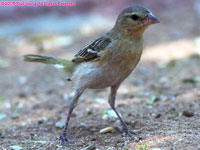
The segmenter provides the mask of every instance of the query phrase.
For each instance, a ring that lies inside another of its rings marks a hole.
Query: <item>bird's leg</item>
[[[67,117],[66,122],[61,135],[60,138],[61,145],[65,145],[66,147],[67,143],[68,142],[72,143],[72,141],[68,138],[67,133],[68,126],[70,118],[74,108],[76,107],[78,100],[81,95],[85,89],[83,88],[79,88],[81,89],[77,89],[75,93],[74,97],[70,105],[70,106]]]
[[[128,127],[125,122],[124,122],[122,118],[119,114],[115,107],[115,102],[117,91],[119,87],[120,86],[114,86],[112,87],[111,88],[111,92],[109,97],[109,101],[108,101],[111,107],[114,111],[118,117],[121,123],[122,127],[118,127],[119,130],[123,133],[127,134],[133,138],[134,138],[134,132],[132,132],[132,131],[128,129]]]

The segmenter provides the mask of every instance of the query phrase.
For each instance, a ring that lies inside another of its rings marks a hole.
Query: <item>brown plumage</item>
[[[154,17],[150,10],[140,6],[134,6],[125,9],[120,13],[114,26],[110,31],[87,46],[79,51],[72,60],[65,60],[56,58],[39,56],[37,55],[26,55],[25,58],[26,61],[32,61],[46,63],[55,65],[55,67],[62,69],[66,72],[72,74],[71,78],[74,83],[74,86],[76,89],[75,95],[71,104],[68,114],[65,126],[61,135],[60,138],[62,144],[66,145],[70,140],[67,135],[67,131],[70,118],[73,110],[76,106],[79,98],[85,89],[98,89],[110,87],[111,89],[110,95],[108,101],[111,107],[115,112],[119,119],[122,125],[119,129],[120,131],[129,135],[134,138],[134,134],[128,128],[126,124],[115,108],[115,100],[117,91],[121,84],[130,74],[134,69],[138,63],[142,54],[143,46],[143,33],[148,26],[155,23],[159,22],[157,18]]]

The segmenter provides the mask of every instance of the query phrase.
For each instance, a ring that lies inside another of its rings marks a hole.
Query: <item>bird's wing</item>
[[[90,44],[86,46],[86,47],[82,49],[76,54],[72,60],[74,62],[81,62],[90,61],[95,59],[101,56],[101,52],[105,50],[107,46],[111,43],[111,39],[110,39],[107,37],[102,37],[98,38]]]

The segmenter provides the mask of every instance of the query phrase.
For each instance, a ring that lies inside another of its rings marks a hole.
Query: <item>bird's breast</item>
[[[116,42],[118,43],[112,45],[109,49],[105,50],[99,58],[99,60],[97,61],[86,62],[82,63],[78,66],[73,74],[72,80],[75,82],[75,86],[80,86],[89,88],[93,89],[94,88],[104,88],[115,85],[120,84],[123,80],[127,78],[130,73],[131,73],[138,63],[140,59],[142,52],[142,47],[135,47],[132,42],[122,41],[124,43]]]
[[[138,41],[124,40],[122,40],[116,44],[103,54],[100,60],[100,64],[104,65],[105,68],[112,68],[118,70],[131,70],[135,68],[139,61],[142,53],[143,47],[142,40]]]
[[[121,82],[126,78],[127,78],[130,73],[131,73],[138,63],[141,57],[142,51],[142,45],[133,45],[133,43],[132,42],[122,41],[116,48],[115,50],[110,50],[106,53],[104,55],[101,59],[100,62],[101,67],[104,68],[105,72],[106,72],[109,74],[111,71],[112,75],[110,78],[113,82],[113,84],[116,84]]]

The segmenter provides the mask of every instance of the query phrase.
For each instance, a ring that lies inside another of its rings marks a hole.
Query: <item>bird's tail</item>
[[[24,57],[24,61],[31,62],[38,62],[48,64],[58,64],[59,62],[57,58],[49,57],[45,56],[35,55],[29,54],[31,55],[25,55]]]
[[[24,55],[24,61],[29,62],[37,62],[47,64],[51,64],[60,69],[64,70],[66,72],[71,74],[73,72],[76,65],[77,64],[69,60],[62,59],[51,57],[46,56],[34,55],[30,54],[28,55]]]

